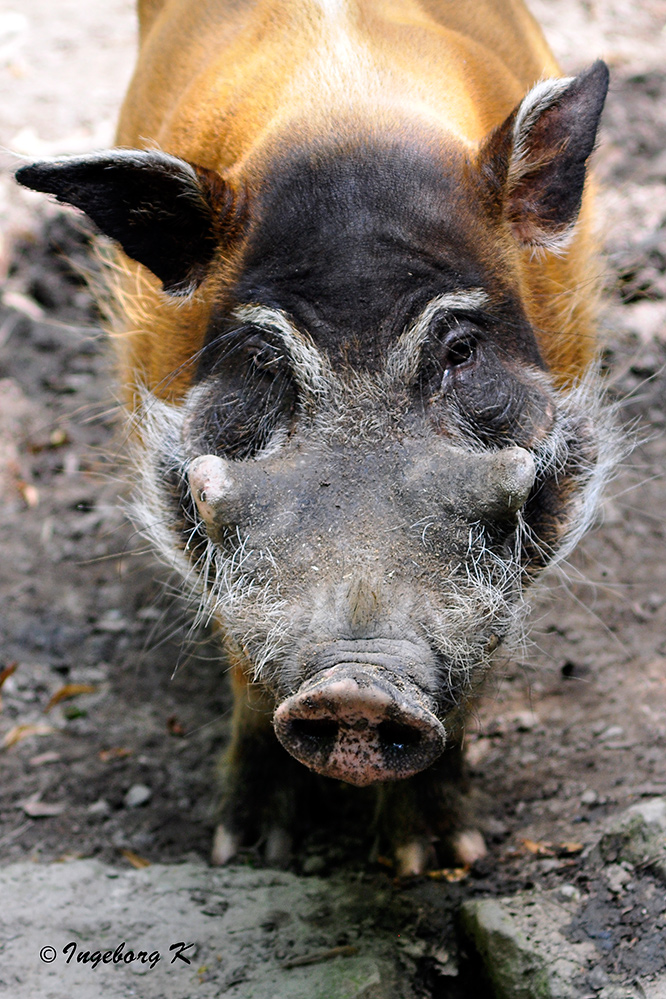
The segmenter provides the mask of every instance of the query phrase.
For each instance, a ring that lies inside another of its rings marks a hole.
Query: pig
[[[550,566],[562,562],[594,519],[600,491],[618,457],[618,433],[596,369],[599,270],[593,222],[593,182],[586,175],[609,80],[602,61],[576,76],[563,76],[533,19],[518,0],[187,0],[142,0],[138,65],[121,113],[116,149],[24,165],[17,181],[84,211],[115,247],[108,260],[108,293],[116,313],[113,341],[130,430],[134,517],[194,604],[196,621],[214,624],[234,694],[233,733],[225,758],[213,863],[227,863],[245,843],[261,839],[268,862],[287,862],[310,791],[310,776],[377,788],[376,835],[401,876],[420,873],[437,863],[474,863],[486,850],[468,805],[461,756],[466,710],[487,676],[523,639],[531,584]]]

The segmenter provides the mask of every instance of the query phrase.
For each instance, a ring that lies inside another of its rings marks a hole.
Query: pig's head
[[[219,621],[232,656],[275,696],[275,732],[288,751],[312,769],[359,785],[407,776],[425,768],[440,754],[468,696],[484,676],[497,649],[521,638],[526,585],[546,566],[562,559],[591,521],[600,485],[614,459],[613,432],[593,376],[565,385],[547,369],[524,299],[525,247],[545,255],[563,250],[572,237],[608,76],[599,63],[579,78],[540,83],[474,155],[423,126],[417,142],[400,127],[388,136],[273,148],[261,181],[247,188],[162,153],[136,151],[23,168],[21,180],[82,207],[133,256],[156,272],[172,296],[198,285],[212,300],[208,331],[189,392],[176,405],[147,392],[137,414],[137,516],[163,556],[180,573],[199,602],[201,618]]]
[[[273,690],[278,706],[274,718],[277,736],[291,753],[315,770],[359,784],[406,776],[425,767],[443,750],[446,734],[440,719],[453,714],[499,643],[514,629],[522,589],[516,555],[519,512],[534,485],[536,465],[530,452],[517,446],[478,454],[450,444],[420,419],[403,419],[410,407],[402,380],[395,381],[385,370],[381,379],[359,378],[348,386],[327,372],[328,401],[320,397],[311,416],[288,438],[251,461],[236,462],[212,453],[195,458],[189,465],[189,484],[196,507],[194,521],[205,529],[201,560],[238,566],[237,575],[209,588],[208,599],[219,600],[218,618],[237,595],[256,635],[236,632],[259,678]],[[413,347],[413,330],[390,357]],[[205,413],[198,407],[190,433]]]
[[[460,709],[486,672],[498,647],[520,641],[525,608],[523,589],[541,567],[564,554],[587,520],[599,472],[593,396],[582,389],[559,394],[539,366],[498,357],[492,338],[485,339],[470,316],[486,300],[479,291],[440,295],[397,339],[377,372],[335,372],[322,352],[282,314],[250,307],[238,312],[245,327],[237,342],[254,345],[243,369],[248,395],[262,390],[265,439],[255,435],[256,450],[241,458],[224,451],[229,438],[224,422],[232,393],[220,393],[221,374],[209,373],[177,413],[180,457],[171,486],[184,515],[181,532],[202,598],[202,612],[221,622],[228,639],[275,698],[275,734],[292,754],[316,771],[358,784],[408,776],[434,761],[459,723]],[[481,440],[476,420],[496,416],[502,428],[493,442]],[[152,402],[156,440],[173,411]],[[163,506],[147,504],[142,520],[166,516]]]

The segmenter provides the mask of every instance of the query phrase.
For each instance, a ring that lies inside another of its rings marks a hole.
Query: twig
[[[290,959],[284,962],[280,965],[281,969],[289,969],[323,962],[339,956],[345,957],[354,955],[358,953],[358,947],[350,945],[344,945],[324,950],[314,951],[307,955]]]

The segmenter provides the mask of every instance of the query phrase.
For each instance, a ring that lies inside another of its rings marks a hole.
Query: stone
[[[593,990],[597,991],[601,991],[605,986],[609,984],[609,979],[608,975],[601,966],[598,965],[590,971],[587,977],[588,983]]]
[[[666,798],[655,797],[634,805],[610,821],[600,839],[598,847],[599,852],[604,861],[609,864],[625,863],[648,870],[666,883]]]
[[[659,976],[659,977],[649,982],[642,983],[642,988],[645,999],[666,999],[666,976]]]
[[[463,927],[467,935],[472,939],[492,983],[497,999],[531,999],[537,995],[546,999],[550,996],[545,959],[534,949],[520,932],[502,902],[487,899],[464,903],[461,910]]]
[[[341,879],[304,878],[273,869],[255,870],[237,865],[215,870],[200,863],[158,864],[139,870],[110,867],[94,860],[76,860],[50,865],[19,863],[0,869],[0,939],[4,941],[0,974],[0,994],[19,999],[102,999],[138,995],[143,999],[197,995],[197,999],[354,999],[413,999],[414,961],[396,951],[394,930],[375,920],[378,912],[385,916],[392,896],[383,889]]]
[[[560,887],[559,892],[560,896],[564,899],[571,900],[571,899],[578,900],[580,899],[580,891],[573,885],[569,884],[565,884]]]
[[[614,894],[621,894],[625,888],[626,884],[630,881],[633,873],[633,868],[625,862],[621,864],[610,864],[605,868],[604,873],[608,881],[610,887]]]
[[[88,806],[87,811],[89,815],[105,818],[111,813],[111,807],[106,799],[101,798]]]
[[[530,892],[510,898],[469,900],[461,908],[463,930],[476,949],[492,985],[495,999],[578,999],[584,995],[579,986],[595,957],[594,947],[590,944],[572,944],[560,931],[569,920],[576,902],[567,905],[558,891],[549,893]]]
[[[135,784],[127,791],[124,797],[124,803],[126,808],[134,808],[139,807],[147,803],[152,796],[152,790],[145,785],[141,784]]]

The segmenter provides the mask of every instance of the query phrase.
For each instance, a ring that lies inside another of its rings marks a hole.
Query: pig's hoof
[[[232,832],[222,824],[218,824],[215,831],[210,861],[212,866],[222,866],[229,862],[237,853],[241,843],[240,837]]]
[[[431,768],[407,781],[384,784],[380,790],[376,818],[379,850],[391,855],[398,876],[404,877],[422,874],[429,870],[441,868],[470,866],[487,855],[486,845],[481,834],[475,827],[474,812],[465,790],[460,747],[454,742]]]
[[[264,848],[264,859],[270,866],[285,867],[290,863],[292,856],[292,838],[286,830],[278,826],[274,826],[266,833]],[[234,858],[243,844],[243,838],[240,834],[231,832],[228,827],[221,823],[216,828],[211,851],[210,862],[212,866],[223,866]]]
[[[487,849],[484,838],[478,829],[465,829],[457,832],[450,839],[450,850],[455,866],[470,866],[487,855]]]
[[[441,862],[432,840],[422,837],[417,837],[395,847],[393,853],[396,875],[403,878],[421,875],[440,866]],[[487,855],[487,848],[482,834],[477,829],[465,829],[457,832],[444,841],[444,858],[448,866],[464,867],[470,866]]]
[[[398,877],[406,878],[419,875],[437,866],[437,857],[432,843],[424,839],[415,839],[395,848],[394,853],[395,872]]]

